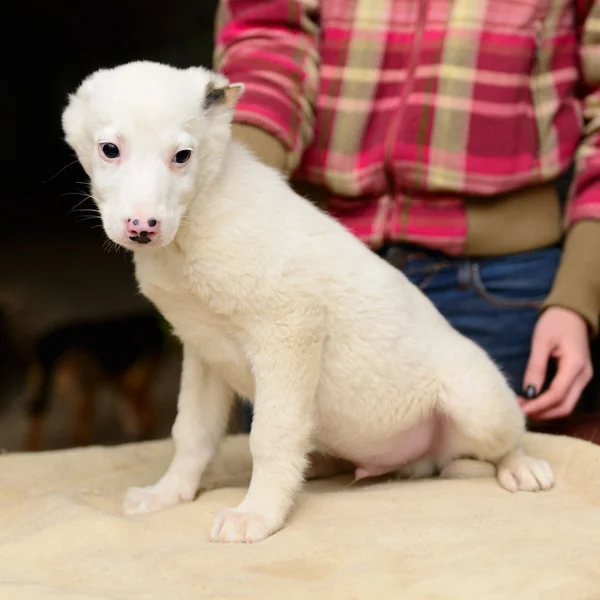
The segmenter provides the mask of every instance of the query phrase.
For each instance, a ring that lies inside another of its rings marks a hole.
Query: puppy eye
[[[187,149],[184,150],[179,151],[174,155],[173,159],[173,163],[174,162],[177,164],[183,164],[187,162],[191,156],[191,150]]]
[[[120,154],[119,148],[115,144],[111,143],[101,143],[100,146],[101,151],[106,158],[111,159],[119,158]]]

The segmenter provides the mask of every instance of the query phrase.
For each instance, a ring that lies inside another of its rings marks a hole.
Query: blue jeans
[[[523,253],[497,257],[472,259],[461,257],[449,257],[444,254],[390,245],[377,252],[380,256],[396,266],[429,298],[454,328],[486,350],[508,379],[515,392],[521,392],[524,374],[529,356],[532,333],[539,314],[540,305],[550,291],[559,264],[561,252],[558,246]],[[247,410],[248,428],[251,421],[251,409],[248,404]]]

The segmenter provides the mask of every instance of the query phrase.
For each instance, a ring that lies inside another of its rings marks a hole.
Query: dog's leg
[[[43,438],[43,416],[36,414],[29,414],[27,421],[27,427],[23,449],[28,452],[35,452],[41,449]]]
[[[27,388],[26,395],[28,402],[27,428],[23,446],[26,451],[38,451],[41,449],[43,434],[43,423],[50,397],[51,377],[50,370],[46,371],[37,361],[30,366],[27,375]]]
[[[140,425],[138,439],[141,440],[149,440],[153,438],[156,426],[156,415],[152,399],[148,388],[145,386],[136,392],[135,397],[131,400],[133,401]]]
[[[59,388],[69,397],[73,405],[74,411],[73,445],[77,447],[88,446],[91,442],[93,429],[94,409],[95,398],[99,387],[105,376],[103,371],[97,360],[89,354],[76,350],[71,350],[64,354],[57,366],[57,372],[56,376]]]
[[[254,360],[256,391],[252,430],[250,436],[250,446],[253,462],[252,478],[245,499],[236,507],[222,510],[215,517],[210,534],[211,541],[230,542],[257,542],[271,535],[283,526],[296,494],[302,485],[311,444],[311,435],[313,427],[313,414],[321,357],[321,338],[311,332],[301,340],[277,340],[277,332],[267,337],[262,343],[263,347]]]
[[[499,484],[508,491],[538,491],[550,489],[554,484],[554,475],[547,462],[526,455],[521,448],[521,441],[525,431],[525,422],[523,414],[512,392],[506,385],[495,385],[491,384],[479,392],[462,384],[450,390],[443,402],[446,413],[449,418],[446,428],[447,443],[444,457],[440,457],[441,462],[447,464],[445,472],[453,472],[453,477],[460,477],[463,467],[448,464],[454,459],[470,457],[489,462],[496,466],[496,474]],[[466,469],[473,470],[467,461],[463,461]]]
[[[173,459],[165,474],[154,486],[143,488],[132,488],[127,493],[124,502],[124,513],[132,514],[153,512],[178,503],[191,501],[197,492],[201,477],[206,467],[213,457],[226,428],[234,394],[222,378],[203,362],[189,345],[184,345],[184,352],[181,385],[178,401],[178,412],[173,428],[172,434],[175,448]]]
[[[151,396],[149,388],[154,374],[158,366],[154,361],[143,361],[122,374],[118,382],[120,390],[124,398],[128,403],[134,414],[136,422],[135,426],[136,432],[136,437],[139,441],[152,439],[156,424],[156,417],[154,405]]]
[[[95,388],[92,388],[90,382],[82,383],[80,381],[74,397],[76,403],[75,418],[75,424],[73,438],[73,443],[75,447],[81,447],[88,446],[91,442],[93,426],[94,410]]]

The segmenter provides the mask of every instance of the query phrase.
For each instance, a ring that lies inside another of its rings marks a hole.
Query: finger
[[[544,383],[546,376],[551,349],[552,349],[549,340],[542,338],[536,338],[534,335],[531,351],[522,384],[523,391],[522,396],[526,401],[536,397]]]
[[[576,379],[566,397],[563,403],[547,410],[542,410],[536,413],[528,414],[532,420],[552,420],[566,417],[570,415],[579,401],[581,395],[591,379],[591,375],[584,369]]]
[[[568,359],[559,360],[558,371],[551,384],[549,389],[534,400],[527,403],[523,408],[525,414],[529,416],[546,410],[561,404],[565,401],[568,394],[575,381],[583,371],[584,366],[577,361],[568,361]]]

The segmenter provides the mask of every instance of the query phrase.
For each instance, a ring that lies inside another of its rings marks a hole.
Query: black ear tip
[[[204,100],[204,109],[206,110],[212,106],[217,105],[225,101],[226,95],[225,88],[216,88],[212,85],[210,85],[207,90]]]

